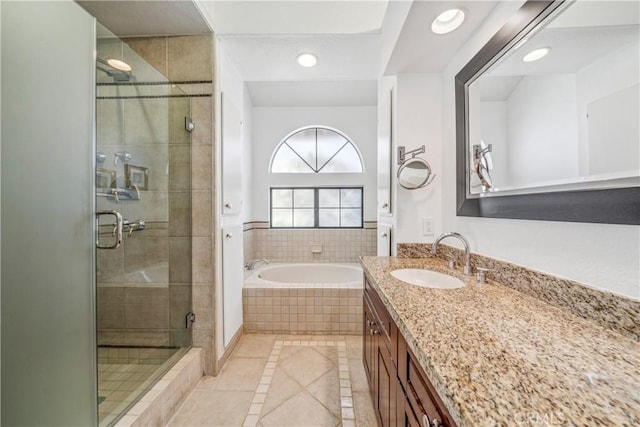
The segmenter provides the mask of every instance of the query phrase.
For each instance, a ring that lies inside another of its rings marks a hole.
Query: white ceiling
[[[133,1],[83,1],[78,2],[118,36],[136,36],[207,33],[213,27],[227,56],[248,84],[251,96],[256,104],[282,106],[285,102],[297,105],[370,105],[377,96],[377,89],[372,83],[384,73],[441,72],[462,45],[491,11],[498,1],[418,0],[316,0],[253,0]],[[438,13],[453,7],[462,7],[468,17],[460,29],[447,35],[438,36],[430,32],[429,25]],[[301,52],[311,52],[318,56],[318,66],[307,69],[298,66],[294,59]],[[390,56],[390,46],[395,46]]]
[[[415,1],[412,5],[384,74],[392,75],[399,73],[437,73],[442,71],[461,47],[476,30],[497,4],[497,0],[487,1],[465,1],[448,0],[444,1]],[[465,12],[465,20],[460,28],[450,33],[442,35],[437,35],[430,31],[430,25],[439,14],[454,7],[461,9]]]
[[[81,0],[76,0],[78,4],[116,35],[120,37],[128,37],[201,34],[211,33],[211,30],[197,7],[192,1],[172,1],[168,0],[160,1],[129,0],[125,1]]]
[[[209,17],[217,34],[221,35],[238,34],[297,34],[358,34],[378,32],[382,25],[387,5],[387,0],[361,0],[357,1],[333,0],[259,1],[229,0],[198,0],[197,2]]]

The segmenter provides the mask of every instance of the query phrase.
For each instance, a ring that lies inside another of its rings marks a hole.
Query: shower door
[[[188,317],[191,310],[191,228],[190,135],[185,124],[190,116],[190,98],[124,42],[99,24],[97,46],[97,90],[96,203],[98,214],[98,234],[96,254],[98,375],[98,403],[100,426],[112,425],[191,345],[191,332]]]

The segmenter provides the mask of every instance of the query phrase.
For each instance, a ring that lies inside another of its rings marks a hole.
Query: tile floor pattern
[[[98,347],[98,396],[99,402],[98,409],[100,426],[108,426],[131,404],[140,396],[142,392],[170,366],[182,352],[178,349],[152,348],[128,348],[124,347],[116,348]]]
[[[369,394],[369,389],[362,364],[362,336],[244,335],[218,377],[203,377],[169,423],[172,427],[188,427],[209,426],[214,427],[271,426],[320,427],[377,426]]]

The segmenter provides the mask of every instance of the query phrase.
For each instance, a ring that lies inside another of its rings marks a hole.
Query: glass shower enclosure
[[[190,98],[128,45],[98,23],[96,70],[96,201],[98,228],[96,256],[98,372],[98,406],[100,426],[113,425],[181,356],[191,345],[190,313],[191,309],[191,183],[190,134],[187,129],[190,112]]]

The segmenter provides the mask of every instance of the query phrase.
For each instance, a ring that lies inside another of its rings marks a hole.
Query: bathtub
[[[363,271],[359,264],[286,263],[272,263],[251,271],[246,271],[243,292],[243,316],[244,330],[248,333],[317,334],[327,335],[361,334],[363,329]]]
[[[361,289],[363,285],[363,271],[359,264],[353,263],[337,264],[315,263],[272,263],[253,270],[245,280],[244,288],[261,288],[265,287],[280,288],[328,288]]]

